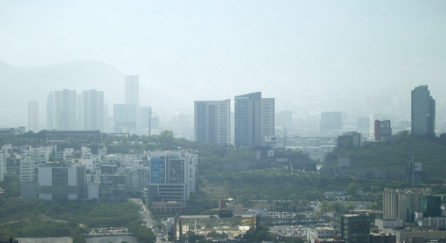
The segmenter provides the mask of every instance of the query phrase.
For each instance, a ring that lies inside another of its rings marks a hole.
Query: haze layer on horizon
[[[193,100],[215,100],[232,98],[236,95],[262,90],[264,97],[275,97],[280,108],[289,108],[290,101],[312,110],[338,110],[361,109],[353,100],[365,95],[392,95],[408,101],[411,89],[418,84],[428,84],[433,95],[440,103],[446,88],[445,82],[446,74],[446,1],[252,1],[6,1],[1,1],[0,6],[0,43],[1,47],[0,60],[13,65],[30,66],[64,63],[74,60],[96,60],[106,62],[125,74],[140,74],[141,92],[157,92],[178,105],[178,109],[193,106]],[[141,104],[152,105],[157,104],[149,95],[141,94]],[[340,102],[334,101],[336,97],[347,100]]]

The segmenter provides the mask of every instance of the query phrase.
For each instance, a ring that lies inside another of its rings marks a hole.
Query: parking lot
[[[128,234],[128,229],[124,227],[105,227],[101,228],[93,228],[92,231],[89,232],[89,235],[115,235],[124,234]]]
[[[283,225],[279,226],[274,226],[270,227],[270,234],[286,236],[305,237],[306,235],[306,230],[307,230],[306,226],[302,226],[286,225]]]

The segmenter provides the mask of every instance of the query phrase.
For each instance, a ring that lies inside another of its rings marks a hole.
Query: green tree
[[[347,204],[345,207],[345,209],[350,210],[354,210],[354,205],[352,204]]]
[[[355,182],[351,182],[348,186],[346,190],[346,192],[350,195],[355,196],[357,194],[358,190],[358,186]]]
[[[173,143],[174,139],[174,135],[172,131],[168,130],[166,130],[162,132],[161,133],[158,138],[160,142],[169,143]]]

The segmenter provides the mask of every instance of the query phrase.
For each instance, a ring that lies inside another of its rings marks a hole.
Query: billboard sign
[[[414,166],[415,166],[414,169],[416,171],[422,171],[422,163],[415,163]]]
[[[267,157],[274,157],[274,150],[268,150],[267,153]]]
[[[276,143],[276,136],[265,136],[265,143]]]

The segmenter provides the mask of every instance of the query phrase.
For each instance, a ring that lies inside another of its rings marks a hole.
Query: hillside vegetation
[[[445,179],[444,172],[446,169],[446,134],[442,134],[441,138],[433,137],[413,137],[409,136],[407,130],[392,137],[389,141],[381,142],[369,143],[360,148],[356,148],[343,144],[343,146],[326,155],[325,161],[327,165],[333,165],[337,164],[338,156],[343,156],[350,157],[352,169],[365,169],[377,171],[389,171],[401,173],[405,173],[405,169],[408,162],[408,153],[414,151],[415,162],[421,162],[423,170],[422,177],[429,179]]]

